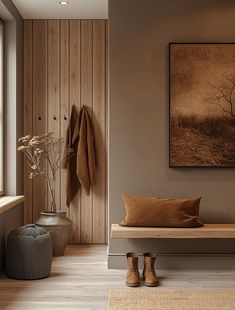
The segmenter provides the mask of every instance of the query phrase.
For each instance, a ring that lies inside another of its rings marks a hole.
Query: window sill
[[[1,214],[5,212],[15,206],[24,201],[24,196],[2,196],[4,197],[0,197],[0,214]]]

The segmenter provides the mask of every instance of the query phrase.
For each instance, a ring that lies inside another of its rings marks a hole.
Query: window
[[[3,192],[3,24],[0,19],[0,194],[4,193]]]

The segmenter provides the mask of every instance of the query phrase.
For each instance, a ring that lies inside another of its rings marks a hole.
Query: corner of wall
[[[4,51],[5,55],[4,70],[4,74],[6,83],[4,86],[4,99],[5,103],[4,108],[4,186],[4,193],[8,195],[13,195],[22,194],[23,190],[23,158],[21,154],[17,154],[17,143],[18,139],[23,133],[23,54],[23,19],[11,0],[3,0],[0,4],[1,14],[4,21]]]

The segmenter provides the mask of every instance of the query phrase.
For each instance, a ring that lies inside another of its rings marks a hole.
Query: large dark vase
[[[36,221],[36,225],[37,225],[47,230],[50,234],[52,242],[53,250],[53,256],[60,256],[64,255],[65,248],[69,238],[71,231],[72,225],[72,221],[66,217],[66,212],[58,211],[54,213],[46,212],[41,212],[41,214],[40,218]]]

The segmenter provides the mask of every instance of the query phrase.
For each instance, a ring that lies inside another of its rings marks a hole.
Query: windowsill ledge
[[[3,196],[1,197],[0,198],[0,214],[1,214],[7,211],[13,207],[19,204],[24,201],[24,196]]]

